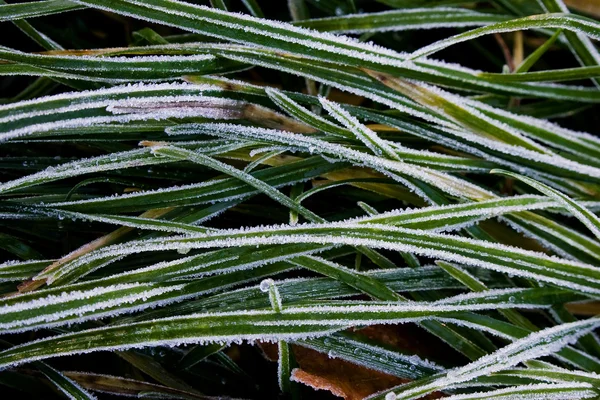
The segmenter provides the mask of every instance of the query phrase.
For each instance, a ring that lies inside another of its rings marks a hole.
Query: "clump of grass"
[[[516,1],[291,0],[284,2],[218,0],[205,5],[173,0],[50,0],[0,5],[0,22],[9,34],[0,39],[2,181],[0,185],[0,335],[0,395],[7,397],[91,399],[124,396],[189,399],[224,398],[314,398],[314,387],[350,399],[408,399],[445,397],[451,399],[589,399],[600,396],[600,344],[597,336],[600,290],[600,147],[597,108],[600,98],[599,9],[591,2],[574,2],[572,11],[560,0]],[[414,330],[389,330],[404,323]]]

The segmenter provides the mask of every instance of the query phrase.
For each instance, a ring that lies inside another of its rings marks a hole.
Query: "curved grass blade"
[[[531,67],[548,51],[556,41],[560,35],[563,31],[558,29],[549,39],[544,42],[544,44],[536,49],[516,67],[514,73],[524,73],[528,72]]]
[[[376,133],[362,124],[339,105],[324,98],[319,98],[321,104],[330,114],[334,118],[348,129],[376,155],[400,161],[400,159],[391,146],[387,143],[379,138]]]
[[[388,398],[398,399],[414,399],[443,388],[454,385],[509,368],[527,360],[539,358],[557,351],[564,347],[570,342],[584,335],[589,333],[600,325],[600,319],[596,318],[564,324],[533,333],[502,348],[495,352],[465,366],[456,368],[435,376],[410,383],[396,388]],[[369,397],[369,399],[382,399],[387,395],[383,393]]]
[[[113,83],[143,81],[171,80],[184,75],[191,74],[218,73],[241,69],[239,64],[207,55],[185,56],[152,56],[130,57],[101,57],[50,55],[29,54],[4,47],[0,47],[0,60],[14,62],[10,74],[19,74],[19,64],[25,64],[25,74],[36,74],[29,66],[40,70],[39,75],[43,77],[46,70],[56,71],[66,77],[73,79],[83,79],[90,81]]]
[[[177,264],[166,265],[164,269],[158,268],[148,268],[138,272],[118,274],[112,277],[78,284],[39,290],[0,301],[5,308],[0,320],[3,332],[15,332],[54,327],[83,322],[92,319],[146,310],[146,314],[140,314],[137,320],[187,314],[215,309],[226,310],[238,310],[242,308],[263,308],[269,306],[268,300],[257,287],[234,290],[220,294],[213,293],[295,268],[291,264],[280,262],[269,264],[268,255],[263,252],[258,256],[265,256],[265,262],[245,268],[244,263],[250,264],[241,257],[237,263],[235,258],[229,260],[229,269],[225,259],[219,274],[196,277],[197,282],[188,283],[177,281],[177,276],[185,276],[185,268],[203,259],[190,258],[188,264],[179,263],[181,271],[177,274],[172,273]],[[401,269],[369,272],[364,275],[385,285],[394,291],[415,291],[429,288],[444,289],[462,288],[458,283],[447,278],[438,268],[424,267],[416,271],[406,271]],[[361,293],[355,286],[330,278],[311,278],[282,281],[279,285],[281,295],[288,302],[334,298],[348,298]],[[152,312],[147,309],[157,304],[168,307]],[[161,280],[161,272],[165,272],[163,280],[175,280],[167,283],[153,283]],[[195,296],[214,294],[204,299],[192,301]],[[220,252],[213,259],[222,259],[228,253]],[[545,290],[549,298],[553,298],[555,290]],[[182,285],[181,291],[171,290],[173,285]],[[151,296],[144,299],[141,295],[145,289]],[[144,278],[148,283],[138,285]],[[193,275],[194,271],[190,269],[189,274]],[[294,255],[290,253],[290,262]]]
[[[82,9],[85,7],[67,0],[46,0],[44,1],[39,1],[26,3],[6,4],[0,4],[0,22],[11,21],[15,21],[26,18],[38,17]]]
[[[390,350],[377,345],[359,336],[348,333],[336,333],[326,337],[313,338],[296,342],[296,344],[316,350],[322,353],[331,354],[333,357],[345,360],[364,367],[403,378],[416,379],[426,376],[431,375],[444,369],[443,367],[435,363],[417,356],[405,354]]]
[[[487,286],[473,276],[467,271],[453,264],[440,261],[436,263],[438,265],[454,278],[458,280],[474,292],[479,292],[488,290]],[[509,321],[516,325],[532,331],[536,331],[538,330],[537,326],[532,323],[526,318],[514,310],[501,310],[501,314],[505,316]]]
[[[355,288],[360,291],[370,295],[379,300],[396,301],[400,301],[400,296],[390,289],[382,282],[374,277],[351,270],[336,263],[314,256],[300,256],[289,261],[293,264],[321,274],[345,283]]]
[[[580,67],[546,71],[523,73],[502,74],[488,73],[481,73],[478,75],[491,81],[506,82],[524,82],[557,81],[580,80],[587,78],[595,78],[600,76],[600,66],[590,66],[586,67]]]
[[[527,210],[546,209],[557,206],[557,204],[543,197],[533,196],[516,196],[509,198],[502,198],[479,202],[441,206],[433,206],[410,210],[396,210],[366,217],[359,217],[347,221],[362,224],[382,224],[442,232],[454,231],[482,220],[499,216],[506,216],[510,213],[519,213]],[[37,215],[46,215],[50,217],[77,219],[107,223],[141,229],[184,234],[193,234],[210,231],[210,229],[182,223],[138,217],[98,214],[87,214],[62,210],[28,208],[22,210]],[[307,196],[298,197],[297,201],[301,200]]]
[[[29,279],[38,273],[50,264],[51,264],[56,260],[29,260],[27,261],[10,261],[0,264],[0,282],[17,281],[21,281]]]
[[[570,290],[596,296],[600,295],[600,281],[597,274],[597,268],[587,264],[546,256],[542,254],[502,245],[493,245],[489,242],[424,231],[378,225],[347,223],[332,224],[300,225],[296,227],[278,227],[244,230],[230,230],[186,237],[134,241],[121,245],[116,245],[97,250],[63,265],[60,270],[54,272],[52,280],[65,279],[74,276],[82,276],[94,269],[108,257],[123,256],[147,251],[182,250],[218,247],[259,246],[263,245],[303,243],[330,245],[341,245],[364,246],[412,253],[499,271],[561,286]]]
[[[395,31],[463,27],[488,25],[510,19],[510,16],[499,14],[483,13],[467,9],[443,7],[433,7],[429,8],[416,8],[361,14],[353,14],[341,16],[298,21],[294,25],[318,30],[324,32],[355,33]]]
[[[82,175],[109,171],[122,170],[128,168],[157,165],[168,163],[169,159],[163,159],[153,156],[151,149],[146,148],[120,152],[114,152],[107,155],[78,160],[54,166],[49,167],[39,172],[20,178],[0,184],[0,194],[5,194],[43,184]],[[248,144],[241,142],[234,143],[230,141],[206,141],[193,143],[186,145],[198,151],[213,154],[227,153],[247,146]]]
[[[74,381],[57,370],[44,363],[39,362],[35,365],[67,398],[74,400],[94,400],[97,398],[90,393]]]
[[[62,202],[63,196],[52,200],[56,202],[44,203],[48,206],[81,212],[114,212],[137,211],[181,205],[204,204],[219,201],[241,200],[261,192],[234,178],[227,178],[195,184],[190,184],[158,190],[145,192],[137,192],[111,197],[104,197],[96,199]],[[305,181],[329,172],[341,169],[348,165],[341,163],[332,164],[319,157],[311,157],[306,159],[294,160],[281,165],[256,171],[250,174],[274,187],[279,187]],[[24,201],[24,205],[28,202]]]
[[[236,42],[249,43],[278,52],[286,52],[315,59],[388,72],[396,74],[400,73],[407,78],[421,79],[435,83],[446,84],[463,89],[470,87],[487,90],[494,86],[475,77],[461,68],[453,68],[445,64],[429,62],[425,69],[408,67],[404,62],[404,56],[389,50],[326,33],[321,33],[287,24],[223,11],[173,0],[154,0],[142,2],[135,0],[113,0],[109,1],[91,0],[77,0],[78,4],[126,15],[134,15],[139,18],[180,28],[186,30]],[[525,86],[532,93],[536,91],[557,93],[558,87],[542,89],[538,86]],[[569,88],[570,91],[587,92],[599,102],[600,97],[588,90]],[[503,89],[511,92],[522,90],[512,85],[499,85]],[[583,98],[581,94],[573,100],[580,102]],[[431,73],[426,68],[432,68]]]
[[[596,40],[600,40],[600,23],[590,18],[568,13],[552,13],[550,14],[531,15],[527,17],[498,23],[479,28],[447,38],[427,46],[421,48],[410,55],[406,60],[414,60],[420,57],[430,55],[436,52],[458,43],[466,41],[489,34],[509,32],[524,30],[546,28],[557,28],[583,34]]]
[[[524,377],[541,381],[552,382],[558,383],[562,382],[566,383],[575,381],[588,383],[597,386],[599,382],[597,374],[574,370],[570,370],[540,361],[532,361],[525,362],[528,368],[522,368],[506,370],[492,374],[495,376],[509,376]]]
[[[582,205],[556,190],[532,179],[511,172],[500,170],[492,170],[491,172],[510,176],[524,182],[545,194],[555,200],[560,204],[574,216],[580,220],[599,240],[600,238],[600,219],[592,212]]]
[[[306,123],[316,129],[333,134],[348,138],[352,135],[345,129],[341,128],[335,124],[303,107],[279,90],[271,88],[265,88],[265,92],[274,103],[275,103],[286,112],[295,118]]]
[[[521,293],[510,290],[503,293],[489,293],[483,296],[466,298],[462,296],[439,303],[406,303],[394,304],[377,302],[335,303],[323,302],[298,306],[285,306],[279,313],[272,310],[248,310],[237,312],[226,312],[197,314],[80,331],[75,333],[69,333],[28,343],[0,352],[0,368],[5,368],[28,362],[57,356],[103,350],[120,350],[151,345],[221,342],[248,340],[294,340],[326,335],[352,325],[417,321],[432,318],[453,321],[456,314],[462,311],[511,308],[523,300],[523,307],[538,307],[547,300],[525,296],[515,302],[510,302],[509,297],[520,297]]]
[[[596,397],[597,393],[591,385],[584,383],[575,383],[549,384],[543,383],[541,384],[534,384],[518,386],[511,386],[506,388],[470,394],[457,395],[447,396],[448,400],[479,400],[490,399],[507,400],[524,398],[531,399],[565,400],[572,399],[587,399]]]
[[[486,157],[500,163],[510,162],[514,159],[518,159],[520,164],[526,163],[536,169],[543,169],[545,173],[559,174],[577,179],[589,180],[590,176],[597,175],[597,164],[591,160],[598,151],[597,140],[586,140],[587,135],[573,135],[566,132],[567,137],[560,137],[558,132],[553,132],[531,119],[517,117],[477,102],[472,102],[463,98],[424,84],[418,84],[371,72],[368,72],[389,86],[396,89],[426,106],[439,110],[465,128],[461,131],[451,128],[441,128],[446,132],[445,137],[449,134],[462,141],[467,141],[468,145],[484,148],[486,152],[492,151],[501,153],[500,157]],[[558,147],[585,157],[586,164],[559,155],[532,140],[527,135],[542,140]]]
[[[373,168],[401,182],[399,183],[411,185],[404,179],[400,178],[398,174],[410,176],[430,184],[452,195],[459,197],[468,197],[481,200],[490,198],[494,195],[480,187],[453,176],[422,167],[415,166],[399,161],[384,159],[318,139],[282,131],[278,131],[230,124],[205,124],[201,125],[182,125],[168,129],[167,133],[174,135],[189,134],[203,134],[229,137],[233,135],[254,140],[266,140],[270,142],[302,149],[311,153],[317,152],[333,159],[338,159]]]
[[[295,211],[312,222],[323,222],[323,219],[280,192],[276,189],[251,175],[202,154],[173,146],[158,146],[151,148],[151,152],[155,155],[182,160],[187,160],[198,163],[227,174],[234,177],[266,194],[283,205]]]
[[[592,66],[600,64],[600,54],[588,37],[579,32],[564,31],[563,33],[572,52],[578,60],[581,65],[586,66]],[[562,0],[540,0],[539,2],[546,11],[560,13],[570,13],[569,10]],[[593,79],[594,82],[598,88],[600,84],[599,79]]]
[[[220,275],[205,277],[191,283],[184,283],[180,281],[157,283],[119,283],[132,281],[127,274],[108,279],[41,290],[22,294],[1,300],[5,307],[0,318],[0,329],[3,333],[22,332],[45,328],[58,327],[104,317],[128,314],[158,306],[163,306],[209,294],[278,273],[292,269],[292,265],[266,261],[244,268],[244,261],[240,259],[241,267],[222,270]]]
[[[216,400],[216,398],[195,393],[187,392],[157,384],[137,380],[114,376],[82,372],[66,371],[64,374],[88,390],[128,397],[141,397],[146,396],[167,397],[175,399],[188,400]]]

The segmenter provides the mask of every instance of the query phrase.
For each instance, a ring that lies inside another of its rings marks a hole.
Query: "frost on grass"
[[[115,350],[150,346],[175,345],[191,343],[224,342],[250,340],[287,341],[327,335],[344,327],[382,323],[389,324],[393,323],[416,322],[426,319],[438,318],[450,322],[461,323],[455,316],[458,311],[488,310],[513,307],[513,303],[494,300],[488,302],[482,294],[480,302],[472,304],[410,303],[352,302],[341,305],[322,302],[317,305],[306,304],[298,306],[286,306],[279,311],[269,310],[248,310],[225,312],[212,312],[165,318],[135,323],[86,330],[43,339],[17,346],[0,353],[0,369],[23,363],[54,356],[84,353],[103,350]],[[272,327],[279,327],[276,334],[272,332]],[[590,324],[588,330],[593,329],[594,324]],[[122,343],[125,336],[127,343]],[[587,331],[579,330],[583,334]]]
[[[65,93],[26,100],[19,102],[0,105],[0,122],[4,123],[41,116],[47,116],[81,110],[109,106],[112,101],[125,100],[138,97],[144,97],[186,95],[202,95],[205,91],[218,92],[222,90],[219,86],[200,84],[178,83],[169,83],[153,84],[138,83],[117,86],[109,88]]]
[[[452,195],[462,198],[467,197],[475,199],[486,199],[494,196],[491,192],[460,178],[424,167],[413,165],[399,161],[385,159],[339,145],[314,138],[282,131],[229,124],[203,124],[199,125],[182,125],[165,130],[168,134],[175,135],[200,133],[230,138],[234,135],[244,138],[259,140],[286,145],[312,153],[318,153],[331,158],[351,162],[356,165],[370,167],[392,178],[401,178],[401,183],[408,184],[402,175],[406,175],[427,182]],[[418,190],[413,186],[409,184],[413,190]]]
[[[4,141],[59,129],[82,128],[113,123],[124,123],[134,121],[157,120],[187,116],[225,117],[234,118],[239,115],[240,102],[206,96],[207,93],[220,92],[220,88],[210,85],[200,85],[184,83],[144,84],[140,83],[90,91],[86,91],[48,96],[0,106],[0,123],[3,127],[0,134],[0,141]],[[88,109],[85,118],[60,117]],[[115,115],[106,115],[106,109],[115,111]],[[129,105],[132,113],[124,112]],[[177,103],[182,107],[174,107]],[[125,109],[120,109],[121,104]],[[148,108],[145,112],[144,105]]]
[[[413,379],[444,370],[443,367],[433,362],[415,355],[410,355],[388,349],[372,344],[368,341],[363,341],[341,334],[335,334],[327,337],[308,339],[299,343],[301,346],[306,347],[322,352],[332,352],[336,358],[343,359],[368,368],[390,374],[400,377]]]
[[[53,268],[38,272],[57,260],[11,262],[0,265],[1,289],[11,291],[19,280],[34,280],[18,287],[24,291],[0,300],[0,332],[20,333],[57,328],[47,337],[0,352],[0,369],[62,355],[133,348],[263,340],[278,342],[280,352],[279,374],[282,390],[288,379],[287,341],[295,341],[331,356],[414,380],[377,398],[416,397],[435,391],[468,388],[450,398],[586,398],[596,376],[580,371],[534,368],[524,361],[548,355],[585,371],[599,368],[600,360],[569,343],[598,327],[596,318],[565,324],[560,305],[600,298],[599,243],[593,236],[559,224],[556,213],[579,217],[598,234],[596,186],[600,181],[600,139],[522,113],[519,105],[506,110],[486,104],[495,95],[527,98],[525,111],[548,110],[543,99],[572,101],[560,115],[577,112],[599,99],[594,88],[540,83],[489,82],[475,70],[431,59],[411,60],[409,55],[339,35],[303,28],[301,24],[333,28],[352,22],[356,31],[479,25],[503,21],[509,16],[456,8],[426,8],[353,15],[289,24],[237,14],[175,0],[127,1],[77,0],[81,4],[173,26],[217,39],[218,43],[200,42],[34,55],[0,47],[0,56],[22,72],[41,70],[41,75],[113,82],[131,77],[147,83],[60,94],[0,105],[0,141],[10,141],[10,149],[30,144],[28,151],[65,144],[89,150],[87,158],[60,163],[48,157],[21,169],[18,158],[7,159],[10,170],[0,189],[5,199],[0,215],[3,223],[57,227],[49,239],[77,227],[96,235],[96,222],[143,231],[84,254],[71,252]],[[447,369],[418,357],[396,353],[338,332],[371,324],[427,323],[458,342],[449,343],[475,362]],[[335,103],[322,97],[257,86],[225,78],[202,76],[237,64],[231,60],[300,76],[372,100],[359,107]],[[241,203],[231,214],[249,210],[243,200],[265,193],[294,213],[303,215],[309,223],[278,225],[231,229],[204,228],[198,224]],[[384,258],[375,249],[457,263],[477,275],[484,269],[487,292],[465,294],[465,286],[437,267],[359,271],[348,268],[357,249],[356,269]],[[378,212],[362,205],[368,216],[357,217],[355,205],[335,207],[335,214],[315,214],[299,204],[308,196],[346,183],[386,197],[393,207],[433,206]],[[554,251],[559,257],[471,238],[494,236],[494,222],[475,227],[480,221],[496,217]],[[548,189],[542,197],[520,184],[505,192],[482,176],[500,165],[565,193],[564,199]],[[148,190],[111,196],[103,187],[81,187],[98,181],[85,175],[109,176],[133,183],[149,166],[160,163],[148,177]],[[597,36],[598,25],[578,17],[549,15],[502,23],[502,29],[524,29],[568,22]],[[493,345],[510,345],[480,358],[478,346],[459,346],[459,340],[470,340],[474,332],[497,337]],[[515,315],[521,309],[550,315],[546,322],[558,325],[524,337],[533,328]],[[518,385],[499,388],[477,378],[500,372],[507,371],[500,379],[519,377]],[[435,291],[432,301],[409,301],[394,292],[418,292]],[[155,79],[169,79],[189,73],[184,80],[203,84],[148,84]],[[328,278],[284,278],[300,267]],[[286,186],[311,180],[314,187],[298,197],[299,184],[287,195]],[[578,33],[579,48],[597,59],[597,51]],[[514,287],[513,276],[537,281],[535,288]],[[94,329],[82,322],[104,318],[108,324]],[[468,97],[442,90],[434,85],[466,90]],[[263,107],[278,105],[291,119]],[[378,300],[349,300],[365,293]],[[48,285],[29,292],[31,283]],[[338,222],[328,223],[319,215],[330,216]],[[475,32],[494,32],[498,25]],[[82,200],[68,201],[73,192]],[[197,210],[195,204],[214,204]]]
[[[447,400],[480,400],[492,398],[494,399],[509,400],[574,400],[594,398],[597,395],[592,385],[587,383],[566,383],[562,384],[533,384],[517,386],[500,389],[484,392],[480,392],[469,394],[447,396]]]
[[[391,227],[386,225],[342,223],[310,224],[294,226],[280,226],[235,230],[226,230],[202,235],[133,241],[123,245],[114,245],[93,252],[65,265],[53,275],[54,280],[63,275],[84,274],[96,263],[107,258],[150,251],[223,247],[260,246],[300,243],[312,244],[364,246],[412,253],[420,255],[494,270],[512,275],[532,278],[596,296],[600,294],[600,281],[597,274],[598,268],[588,264],[547,256],[543,254],[514,247],[477,240],[413,229]]]
[[[499,23],[476,29],[451,37],[421,48],[409,56],[408,59],[413,60],[420,57],[434,53],[452,45],[476,38],[484,35],[491,34],[509,32],[526,29],[539,28],[556,28],[569,30],[589,37],[596,40],[600,40],[600,24],[595,20],[572,14],[558,13],[553,14],[547,14],[533,15],[523,18]]]
[[[22,332],[28,330],[67,324],[78,323],[92,319],[115,315],[150,308],[191,297],[189,294],[179,293],[184,289],[184,285],[169,285],[159,286],[147,284],[119,284],[110,286],[101,286],[95,289],[64,291],[57,294],[46,294],[42,292],[28,295],[14,297],[0,305],[0,331],[7,333]]]
[[[578,338],[587,334],[600,326],[600,318],[591,319],[563,324],[533,333],[471,363],[464,366],[449,370],[436,379],[430,382],[425,382],[421,385],[408,385],[403,390],[402,386],[393,391],[397,399],[409,399],[418,394],[423,395],[442,388],[450,387],[505,369],[515,366],[522,362],[552,354],[566,346],[576,342]]]
[[[460,8],[442,7],[433,7],[429,8],[414,8],[398,10],[393,10],[373,13],[344,15],[340,17],[327,17],[300,22],[301,25],[314,28],[325,29],[330,32],[349,33],[380,32],[429,29],[477,26],[486,25],[507,19],[507,17],[500,15],[488,14]]]
[[[374,153],[378,156],[383,156],[395,160],[399,160],[399,158],[392,147],[385,141],[379,138],[376,133],[362,124],[353,116],[339,105],[324,98],[320,98],[319,100],[321,104],[336,120],[347,128]]]

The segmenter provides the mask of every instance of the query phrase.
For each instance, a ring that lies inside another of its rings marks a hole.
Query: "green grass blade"
[[[593,19],[574,14],[558,13],[533,15],[524,18],[520,18],[494,24],[479,28],[445,39],[424,47],[413,53],[408,59],[412,60],[429,55],[453,45],[489,34],[509,32],[524,30],[546,28],[558,28],[585,35],[596,40],[600,40],[600,24]]]
[[[544,383],[540,384],[536,384],[517,386],[511,386],[506,388],[489,391],[481,393],[447,396],[449,400],[478,400],[491,399],[506,400],[526,397],[527,398],[559,399],[586,399],[596,397],[597,393],[591,385],[583,383],[555,384],[549,384]]]
[[[424,69],[407,68],[402,55],[366,44],[356,42],[325,33],[321,33],[276,22],[222,11],[172,0],[154,0],[144,3],[127,0],[112,0],[108,2],[96,0],[79,0],[76,2],[92,7],[127,15],[135,15],[140,18],[155,22],[177,27],[186,30],[236,42],[250,43],[277,51],[283,51],[325,61],[394,73],[402,72],[407,78],[421,78],[440,84],[447,83],[455,87],[464,88],[468,86],[485,90],[490,88],[489,84],[484,84],[470,73],[432,62]],[[557,93],[558,88],[554,87],[544,90],[539,87],[527,86],[527,90]],[[519,90],[515,85],[502,87],[509,92]],[[570,91],[581,92],[581,89],[570,88]],[[583,100],[580,96],[572,98],[577,101]],[[594,98],[598,98],[597,93],[591,94]],[[432,72],[427,72],[427,68],[431,68]]]
[[[582,67],[536,72],[523,73],[505,74],[481,73],[478,75],[491,81],[506,82],[524,82],[557,81],[580,80],[588,78],[595,78],[600,76],[600,66],[591,66],[587,67]]]
[[[406,10],[386,11],[377,13],[355,14],[300,21],[294,25],[328,32],[355,33],[397,31],[417,29],[432,29],[477,26],[492,24],[510,19],[507,15],[483,13],[459,8],[415,8]]]
[[[474,362],[431,378],[426,378],[420,381],[413,382],[392,391],[395,395],[394,399],[414,399],[444,387],[463,382],[517,365],[521,362],[542,357],[564,347],[568,342],[588,333],[600,324],[600,320],[594,318],[587,320],[579,321],[550,328],[532,334],[522,339],[518,340],[499,350]],[[383,399],[385,394],[371,396],[370,399]]]
[[[39,362],[35,365],[68,399],[79,400],[93,400],[97,398],[91,394],[81,386],[59,371],[44,363]]]
[[[4,4],[0,4],[0,22],[21,20],[21,19],[37,17],[77,10],[81,9],[85,7],[68,0],[46,0],[27,3]]]
[[[500,170],[494,170],[491,172],[511,176],[522,181],[538,190],[557,201],[559,203],[574,216],[580,220],[596,237],[600,239],[600,219],[592,212],[582,205],[556,190],[534,180],[511,172]]]
[[[524,307],[539,307],[548,299],[531,297],[524,292],[510,290],[506,293],[494,293],[490,296],[449,299],[440,303],[422,304],[414,303],[393,305],[389,303],[364,302],[340,304],[321,302],[317,305],[286,306],[279,312],[268,310],[247,310],[239,312],[228,312],[199,314],[183,317],[177,317],[81,331],[76,333],[69,333],[14,347],[0,353],[0,368],[55,356],[111,349],[121,350],[142,345],[195,343],[238,340],[251,340],[255,338],[274,340],[291,340],[326,335],[354,324],[404,322],[421,320],[425,318],[440,318],[451,321],[457,312],[463,311],[514,307],[517,303]],[[563,326],[585,325],[581,323]],[[586,325],[594,326],[593,320]],[[517,299],[509,302],[509,297]]]
[[[320,222],[324,221],[323,219],[280,192],[271,186],[249,174],[245,173],[205,155],[187,150],[171,146],[161,146],[150,149],[154,155],[172,158],[179,160],[187,160],[201,164],[232,176],[268,195],[270,197],[285,206],[299,213],[312,222]]]
[[[534,50],[529,56],[522,61],[520,65],[517,66],[514,72],[517,73],[524,73],[528,72],[533,65],[549,50],[559,37],[563,30],[557,30],[549,39],[545,41],[543,45]]]
[[[534,279],[553,284],[560,285],[571,290],[597,296],[600,292],[600,283],[597,279],[597,268],[590,265],[546,256],[538,253],[501,245],[491,246],[490,242],[459,238],[455,236],[402,228],[394,228],[383,225],[346,224],[336,224],[303,225],[289,228],[253,229],[246,231],[225,231],[186,238],[134,241],[124,245],[111,246],[98,250],[62,266],[60,270],[54,273],[53,280],[64,279],[70,275],[81,276],[96,268],[107,257],[153,251],[223,247],[302,243],[363,246],[407,252],[485,268]]]
[[[581,65],[588,66],[594,66],[600,64],[600,54],[588,37],[579,32],[564,31],[564,35],[568,42],[569,46]],[[541,0],[540,3],[547,11],[558,13],[569,13],[568,9],[562,0]],[[599,83],[599,80],[595,78],[596,87]]]

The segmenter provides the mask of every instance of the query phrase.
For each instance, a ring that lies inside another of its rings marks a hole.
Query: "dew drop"
[[[271,285],[275,283],[274,282],[272,279],[266,279],[262,281],[261,282],[259,286],[259,287],[262,292],[268,292],[270,288]]]

